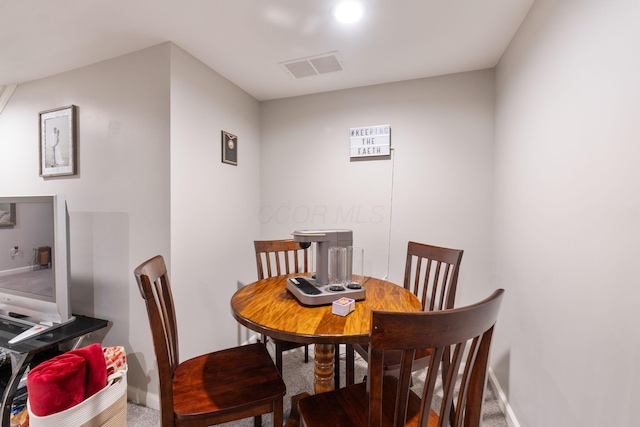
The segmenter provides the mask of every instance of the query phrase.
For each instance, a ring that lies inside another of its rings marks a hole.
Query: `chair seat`
[[[264,345],[257,343],[223,350],[196,357],[182,362],[176,370],[173,383],[174,412],[177,419],[181,421],[203,419],[211,420],[211,413],[216,412],[216,423],[239,418],[238,413],[246,412],[246,418],[270,411],[266,410],[276,398],[284,396],[286,389],[281,377]],[[260,408],[261,401],[265,407]]]
[[[401,351],[387,350],[384,356],[384,369],[386,375],[394,375],[400,368]],[[417,350],[414,359],[412,371],[422,370],[428,366],[432,349],[420,349],[422,350]],[[366,360],[368,357],[368,344],[354,344],[353,349],[361,355]]]
[[[298,405],[302,426],[311,427],[367,427],[368,409],[369,404],[366,388],[366,383],[359,383],[326,393],[321,393],[304,398],[299,401]],[[383,427],[393,427],[393,411],[395,404],[396,391],[398,384],[397,378],[390,376],[385,376],[383,382]],[[420,410],[420,399],[415,393],[410,392],[406,426],[412,427],[417,426]],[[431,409],[429,417],[428,427],[436,427],[438,422],[438,415]],[[327,414],[326,409],[331,407],[331,413]]]

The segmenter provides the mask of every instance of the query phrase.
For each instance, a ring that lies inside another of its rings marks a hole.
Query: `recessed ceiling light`
[[[353,23],[359,21],[362,17],[364,13],[364,7],[360,1],[351,0],[347,0],[339,3],[334,6],[333,11],[334,18],[339,22],[344,23]]]

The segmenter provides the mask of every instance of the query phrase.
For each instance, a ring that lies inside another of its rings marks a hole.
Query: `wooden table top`
[[[301,305],[298,301],[286,288],[286,278],[294,275],[286,275],[264,279],[250,284],[238,290],[231,299],[231,307],[234,318],[245,327],[274,338],[292,342],[326,344],[352,344],[368,342],[371,329],[371,310],[404,311],[421,311],[421,304],[417,297],[411,292],[398,285],[377,278],[365,278],[363,285],[366,289],[366,296],[365,300],[355,302],[355,310],[345,317],[333,314],[331,305],[309,307]]]

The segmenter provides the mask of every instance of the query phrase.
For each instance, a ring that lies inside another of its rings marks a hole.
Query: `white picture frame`
[[[39,154],[40,176],[45,178],[58,176],[73,175],[77,174],[77,138],[76,123],[77,107],[75,105],[43,111],[39,113]]]

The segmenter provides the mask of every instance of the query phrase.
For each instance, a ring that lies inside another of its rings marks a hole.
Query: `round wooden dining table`
[[[421,303],[413,293],[403,287],[384,280],[369,277],[365,277],[362,284],[366,290],[365,300],[356,301],[354,311],[345,316],[332,314],[332,305],[312,306],[302,305],[286,288],[286,278],[296,275],[283,275],[257,281],[241,288],[232,296],[231,307],[234,318],[245,327],[265,335],[282,340],[315,345],[314,389],[316,393],[332,390],[334,386],[334,344],[365,344],[369,342],[371,329],[371,311],[378,310],[415,312],[421,310]]]

